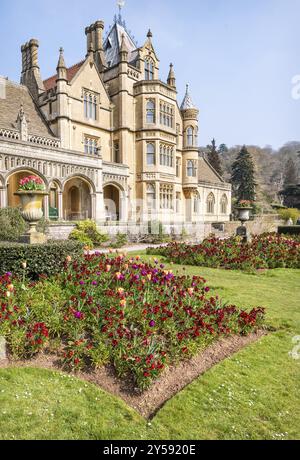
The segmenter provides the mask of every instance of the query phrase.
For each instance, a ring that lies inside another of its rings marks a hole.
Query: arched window
[[[228,202],[227,196],[225,195],[223,195],[221,199],[220,204],[221,214],[227,214]]]
[[[148,184],[147,187],[147,201],[148,209],[155,209],[155,200],[156,196],[155,189],[155,185],[153,184]]]
[[[192,160],[188,160],[187,163],[187,177],[196,177],[196,171],[195,162]]]
[[[152,100],[148,100],[146,107],[146,119],[147,123],[151,123],[154,124],[155,122],[155,102]]]
[[[194,145],[194,131],[193,127],[189,127],[187,130],[187,146],[189,147]]]
[[[145,62],[145,80],[153,80],[154,78],[154,64],[152,60],[148,59]]]
[[[194,199],[194,212],[195,214],[199,214],[200,210],[200,196],[198,192],[196,194],[195,192]]]
[[[147,143],[147,165],[155,165],[155,147],[153,143]]]
[[[215,206],[215,198],[213,193],[210,193],[207,198],[207,214],[214,214]]]

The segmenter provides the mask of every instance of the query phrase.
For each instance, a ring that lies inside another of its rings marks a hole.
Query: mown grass
[[[225,300],[243,307],[263,306],[267,307],[267,323],[277,330],[214,367],[169,401],[149,424],[121,401],[94,386],[56,372],[33,369],[0,369],[0,439],[214,439],[300,439],[300,398],[299,394],[300,360],[293,359],[289,354],[293,347],[292,338],[300,333],[300,270],[289,270],[281,269],[254,274],[197,267],[172,266],[174,271],[199,274],[207,278],[209,286]]]

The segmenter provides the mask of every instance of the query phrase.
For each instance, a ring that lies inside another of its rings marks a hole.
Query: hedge
[[[300,225],[295,225],[293,226],[282,226],[278,227],[278,233],[284,235],[300,235]]]
[[[26,276],[31,279],[38,279],[40,275],[50,276],[59,273],[62,269],[67,256],[71,256],[73,260],[80,260],[83,256],[83,244],[75,241],[54,241],[44,244],[32,245],[17,243],[0,243],[0,276],[11,271],[14,275],[21,276],[25,273],[21,263],[26,262]]]

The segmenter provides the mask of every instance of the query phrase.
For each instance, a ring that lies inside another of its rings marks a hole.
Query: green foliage
[[[69,239],[78,241],[90,247],[91,248],[95,247],[99,247],[109,240],[108,236],[99,232],[95,222],[91,220],[85,220],[87,221],[78,222],[75,229],[70,233]]]
[[[24,276],[24,270],[21,264],[26,261],[27,265],[26,272],[26,276],[32,279],[38,279],[40,275],[50,276],[54,274],[59,273],[63,270],[65,261],[69,255],[74,260],[80,260],[83,255],[83,247],[81,243],[73,241],[53,241],[45,244],[37,245],[30,245],[18,243],[0,243],[0,273],[12,272],[16,275]]]
[[[126,234],[121,234],[123,233],[118,232],[116,236],[116,239],[112,245],[111,243],[111,247],[114,248],[121,248],[127,244],[128,243],[128,239]]]
[[[295,225],[297,221],[300,216],[300,210],[295,208],[289,208],[285,209],[280,209],[278,212],[281,217],[284,221],[288,221],[289,219],[293,219],[292,220]]]
[[[218,152],[216,147],[216,143],[215,139],[213,139],[210,146],[209,144],[207,147],[208,149],[208,160],[211,165],[220,176],[222,176],[223,173],[221,163],[219,152]]]
[[[282,226],[278,227],[278,233],[281,235],[290,235],[294,237],[294,238],[299,235],[300,237],[300,225],[293,225],[291,226]]]
[[[255,188],[256,184],[255,177],[255,169],[253,160],[251,155],[247,150],[246,146],[243,146],[235,161],[232,166],[232,172],[231,181],[234,187],[235,195],[238,201],[247,200],[251,201],[255,201]]]
[[[26,228],[26,224],[24,220],[21,215],[20,208],[15,208],[8,207],[6,208],[0,209],[0,241],[18,241],[21,235],[25,232]]]
[[[93,242],[89,236],[83,231],[76,229],[74,229],[69,236],[69,239],[72,240],[77,241],[90,248],[93,248],[94,245]]]

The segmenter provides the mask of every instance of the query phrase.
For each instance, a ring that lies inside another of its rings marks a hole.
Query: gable
[[[100,94],[100,100],[102,107],[109,109],[110,107],[110,99],[108,95],[107,91],[101,78],[93,59],[88,58],[83,64],[70,82],[69,95],[78,98],[82,98],[82,89],[84,88],[89,90]]]

